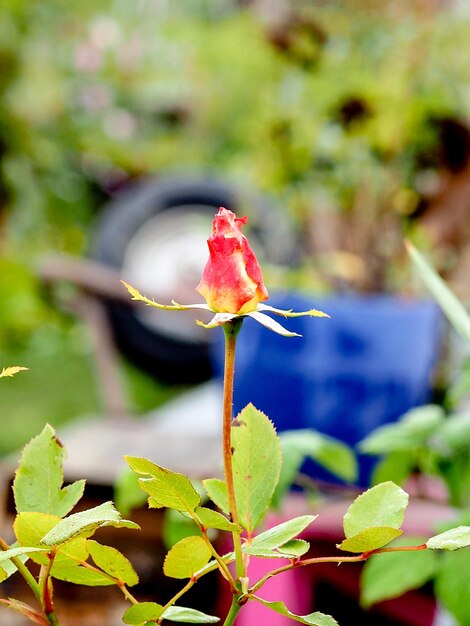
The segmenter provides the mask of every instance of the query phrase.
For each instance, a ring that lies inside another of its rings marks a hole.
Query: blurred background
[[[2,421],[1,454],[18,448],[48,421],[56,425],[103,409],[89,334],[77,316],[57,306],[57,293],[45,284],[40,270],[44,257],[52,252],[79,258],[96,256],[96,240],[108,205],[134,189],[142,181],[173,176],[228,180],[235,189],[254,189],[277,208],[269,214],[274,226],[263,235],[268,249],[271,234],[286,245],[285,254],[266,258],[265,279],[270,288],[294,288],[302,292],[419,293],[422,287],[412,279],[402,241],[411,235],[462,299],[469,299],[468,268],[470,261],[470,74],[468,69],[470,8],[464,0],[382,0],[291,1],[285,0],[107,0],[69,4],[61,0],[3,0],[0,23],[0,365],[23,365],[31,369],[2,385],[0,403]],[[179,393],[191,380],[163,380],[121,360],[122,383],[136,413],[144,413]],[[73,287],[63,284],[58,298],[67,300]]]

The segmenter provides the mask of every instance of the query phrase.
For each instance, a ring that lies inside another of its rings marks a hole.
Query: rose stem
[[[233,394],[236,338],[242,323],[242,318],[237,318],[222,325],[225,336],[225,352],[224,375],[223,402],[223,449],[224,471],[225,479],[227,487],[228,501],[232,522],[238,525],[238,513],[236,504],[232,460],[231,430],[233,407]],[[232,532],[236,562],[236,574],[238,579],[245,577],[245,570],[241,546],[241,538],[239,532]]]

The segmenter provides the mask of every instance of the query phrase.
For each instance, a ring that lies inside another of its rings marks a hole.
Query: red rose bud
[[[233,212],[221,207],[213,222],[213,233],[208,239],[208,244],[210,256],[205,268],[200,282],[196,289],[204,298],[211,309],[216,312],[239,314],[245,314],[256,310],[258,304],[268,298],[268,293],[263,281],[261,270],[258,262],[246,238],[241,231],[241,227],[247,222],[247,217],[237,218]]]

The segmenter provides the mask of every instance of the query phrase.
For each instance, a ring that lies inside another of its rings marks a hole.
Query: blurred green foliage
[[[378,274],[371,283],[387,290],[403,287],[404,266],[399,249],[426,182],[439,165],[439,138],[433,118],[462,117],[467,113],[468,74],[466,64],[469,20],[448,12],[432,14],[399,2],[381,4],[379,11],[367,2],[292,3],[292,13],[274,22],[253,8],[231,0],[166,2],[161,0],[83,2],[71,4],[61,0],[5,0],[0,15],[0,248],[0,343],[3,365],[32,354],[44,363],[49,349],[46,329],[61,338],[56,353],[80,366],[83,385],[89,388],[89,358],[75,340],[73,326],[45,302],[34,268],[40,255],[49,249],[81,255],[89,250],[93,222],[104,202],[125,186],[146,175],[172,170],[217,171],[275,194],[296,219],[300,233],[309,233],[311,217],[319,213],[345,217],[349,237],[362,243],[356,250],[366,270]],[[294,285],[318,284],[318,274],[352,275],[353,257],[317,255],[282,280]],[[99,402],[78,388],[67,391],[68,405],[50,403],[41,420],[99,408]],[[15,382],[27,402],[33,397],[25,386],[28,374]],[[0,405],[4,413],[6,401],[15,412],[13,399],[4,395]],[[156,402],[161,391],[151,391]]]

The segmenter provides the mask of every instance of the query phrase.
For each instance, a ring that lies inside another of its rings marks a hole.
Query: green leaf
[[[304,515],[287,521],[273,527],[253,538],[250,545],[245,548],[254,548],[272,549],[277,548],[285,544],[305,530],[318,516],[314,515]]]
[[[19,544],[26,546],[36,546],[45,549],[44,545],[41,541],[42,537],[59,523],[62,518],[50,514],[30,512],[25,512],[17,515],[14,524],[14,531]],[[63,560],[68,561],[70,559],[85,561],[88,557],[88,552],[85,539],[80,538],[72,541],[60,548],[55,556],[53,568],[58,567]],[[35,562],[44,565],[49,562],[47,555],[39,553],[37,554],[32,554],[30,558]]]
[[[409,497],[405,491],[391,482],[386,482],[373,487],[357,497],[348,509],[344,517],[343,522],[344,531],[347,538],[352,537],[364,530],[371,527],[382,527],[400,528],[402,524]]]
[[[387,424],[375,430],[359,444],[360,451],[369,454],[385,454],[397,451],[411,450],[425,446],[429,438],[445,422],[445,415],[442,407],[435,405],[427,405],[410,410],[396,423]]]
[[[63,488],[63,464],[66,454],[62,445],[55,435],[55,431],[50,425],[46,425],[41,433],[27,444],[23,450],[19,466],[15,474],[13,485],[13,490],[16,508],[18,512],[34,511],[54,514],[62,517],[71,511],[83,494],[85,481],[81,480]]]
[[[185,475],[173,472],[165,468],[159,466],[146,459],[137,457],[132,457],[126,456],[126,460],[131,468],[137,473],[147,477],[139,479],[139,483],[141,487],[146,493],[150,495],[151,506],[158,508],[163,507],[172,508],[181,511],[193,511],[200,503],[200,497],[189,479]]]
[[[419,588],[434,577],[439,568],[439,559],[437,554],[427,550],[405,552],[394,552],[373,556],[365,563],[361,577],[361,604],[367,608],[376,603],[397,597],[410,590]],[[394,545],[420,545],[424,543],[424,538],[408,538],[397,541]]]
[[[428,548],[434,550],[443,550],[452,551],[469,546],[470,546],[470,526],[458,526],[460,527],[453,528],[430,538],[426,543]]]
[[[416,248],[409,242],[407,242],[407,250],[421,278],[439,305],[450,322],[459,334],[470,343],[470,316],[462,304],[454,294]]]
[[[356,498],[347,511],[344,517],[343,524],[346,539],[336,547],[344,550],[354,552],[366,552],[382,547],[403,533],[400,528],[403,521],[405,509],[408,503],[408,494],[392,482],[386,482],[373,487]]]
[[[12,562],[7,560],[1,568],[0,566],[0,583],[5,581],[6,580],[17,571],[16,567]],[[24,559],[23,563],[26,562],[27,558],[25,555]]]
[[[141,602],[128,608],[125,612],[122,619],[124,624],[131,625],[140,626],[145,623],[158,619],[161,615],[163,610],[163,606],[154,602]]]
[[[461,451],[465,452],[468,448],[470,441],[470,413],[467,412],[450,415],[445,421],[439,431],[439,435],[451,451]]]
[[[62,519],[58,516],[46,513],[34,512],[22,512],[17,515],[14,521],[13,526],[14,532],[19,544],[25,546],[31,546],[44,547],[41,543],[41,538]]]
[[[166,576],[180,579],[193,577],[195,573],[208,563],[212,555],[211,550],[201,536],[193,536],[184,538],[172,547],[165,557],[163,569]]]
[[[62,572],[79,566],[87,561],[89,555],[88,550],[88,544],[85,538],[77,538],[63,545],[59,548],[55,558],[51,572],[52,576],[56,577],[60,577]]]
[[[48,545],[56,545],[67,542],[74,538],[81,536],[90,536],[99,528],[108,526],[129,528],[134,529],[139,529],[138,525],[131,521],[122,519],[118,511],[114,508],[113,503],[109,501],[91,509],[71,515],[57,523],[42,539],[42,543]]]
[[[228,500],[227,488],[226,484],[223,480],[215,478],[203,480],[203,485],[206,490],[209,497],[214,503],[217,507],[227,515],[231,514]]]
[[[346,444],[317,431],[311,430],[298,430],[296,431],[289,431],[282,433],[280,437],[282,446],[283,455],[287,449],[292,449],[301,453],[304,458],[309,458],[316,462],[336,476],[350,482],[357,478],[357,463],[356,458],[353,452]]]
[[[280,443],[272,423],[265,414],[258,410],[250,403],[239,414],[232,424],[233,469],[235,492],[240,524],[251,534],[263,518],[269,508],[273,494],[279,478],[282,461]]]
[[[337,546],[340,549],[345,551],[361,553],[380,548],[386,545],[398,537],[402,534],[402,530],[390,527],[380,526],[382,527],[370,527],[365,529],[353,536],[345,539],[342,543]]]
[[[153,621],[159,618],[163,611],[163,606],[154,602],[141,602],[128,608],[124,614],[122,619],[124,624],[139,626],[148,621]]]
[[[57,551],[51,571],[51,575],[55,578],[76,584],[92,586],[100,586],[116,584],[113,580],[104,574],[86,568],[80,565],[87,561],[89,554],[88,545],[94,542],[89,542],[83,537],[77,537],[60,546]],[[19,543],[40,546],[46,551],[41,540],[44,535],[56,528],[61,519],[57,516],[41,513],[25,512],[17,515],[14,524],[14,529]],[[47,565],[49,561],[47,555],[39,553],[31,553],[30,558],[41,565]]]
[[[242,533],[242,528],[232,523],[225,517],[221,514],[211,509],[204,507],[197,507],[194,512],[206,530],[210,528],[229,531]]]
[[[273,549],[253,546],[243,546],[243,552],[250,555],[265,558],[297,558],[305,554],[310,549],[310,544],[306,541],[298,539],[293,539],[278,547]]]
[[[194,520],[186,516],[189,515],[173,509],[165,509],[163,513],[163,522],[162,537],[164,546],[168,550],[182,539],[186,537],[201,534],[199,529]]]
[[[251,556],[255,556],[261,558],[266,558],[287,559],[291,557],[287,554],[283,553],[276,549],[256,548],[252,548],[248,547],[242,551]]]
[[[164,615],[165,620],[183,623],[195,623],[199,624],[206,623],[215,623],[220,621],[218,617],[205,614],[197,610],[189,608],[177,606],[172,606],[165,610]]]
[[[346,481],[354,481],[357,476],[357,463],[355,455],[351,449],[345,444],[314,430],[296,430],[294,431],[285,431],[279,435],[282,449],[282,465],[280,479],[273,498],[273,506],[279,507],[285,494],[294,483],[304,461],[309,458],[316,462],[333,474]]]
[[[11,576],[17,572],[17,568],[15,564],[10,560],[3,560],[0,569],[0,582],[3,582]],[[26,554],[20,555],[15,557],[23,563],[27,563],[29,556]],[[17,541],[10,546],[10,549],[19,548]],[[25,547],[27,551],[29,547]],[[38,549],[41,550],[41,548]]]
[[[257,596],[253,596],[253,598],[265,606],[280,614],[285,616],[293,620],[304,624],[318,626],[338,626],[337,622],[333,617],[319,612],[315,612],[307,615],[301,616],[296,615],[288,610],[284,602],[269,602],[260,598]]]
[[[45,548],[33,547],[17,547],[15,548],[11,548],[7,550],[0,551],[0,562],[1,562],[17,557],[24,555],[28,555],[35,552],[43,552],[47,550]]]
[[[280,546],[278,549],[279,552],[288,556],[297,558],[307,553],[310,548],[310,544],[306,541],[301,539],[293,539]]]
[[[71,560],[67,562],[63,561],[60,565],[55,563],[51,572],[54,578],[74,584],[88,586],[108,586],[115,585],[116,581],[102,573],[98,571],[86,568]]]
[[[441,555],[439,570],[435,582],[435,592],[438,599],[453,615],[462,626],[468,626],[470,623],[470,603],[468,599],[470,596],[470,578],[467,574],[470,570],[470,550],[458,550],[454,552],[447,552]]]
[[[384,458],[378,462],[373,471],[372,478],[372,484],[376,485],[384,482],[391,481],[399,485],[403,485],[413,472],[416,466],[416,460],[413,454],[408,451],[404,452],[393,452],[389,454]]]
[[[114,484],[114,500],[116,508],[123,515],[128,515],[130,511],[145,505],[147,498],[147,494],[140,488],[138,477],[135,472],[131,471],[130,468],[126,468],[117,478]]]
[[[106,573],[123,582],[128,586],[134,586],[140,581],[134,569],[128,559],[116,549],[112,547],[100,544],[90,539],[87,543],[88,550],[91,556],[96,565]]]

